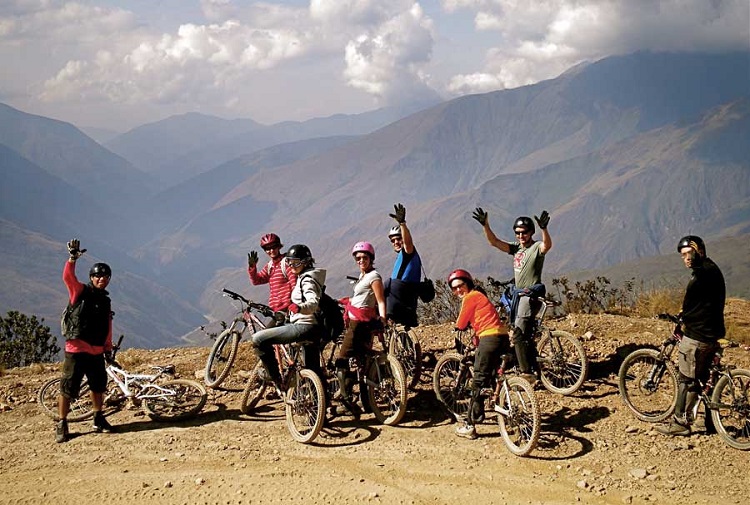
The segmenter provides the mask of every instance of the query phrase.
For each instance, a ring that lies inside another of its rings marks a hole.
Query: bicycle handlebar
[[[223,288],[222,291],[224,295],[236,300],[242,301],[244,303],[249,307],[255,309],[259,311],[264,315],[269,317],[273,316],[274,312],[269,306],[251,301],[243,296],[226,288]]]
[[[500,281],[496,280],[493,278],[488,276],[487,279],[488,283],[492,286],[498,288],[504,288],[510,285],[514,284],[515,280],[514,278],[504,281]]]
[[[682,322],[680,317],[667,313],[661,313],[657,315],[657,318],[661,320],[667,320],[679,325]]]

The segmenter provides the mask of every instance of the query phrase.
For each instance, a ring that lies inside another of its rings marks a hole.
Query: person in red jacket
[[[282,244],[279,236],[273,233],[269,233],[262,236],[260,243],[261,248],[268,254],[270,260],[260,271],[257,269],[258,253],[254,250],[248,253],[248,273],[250,280],[253,285],[269,284],[270,291],[268,304],[275,312],[280,313],[274,320],[270,321],[267,327],[272,327],[282,321],[280,316],[286,314],[291,303],[291,292],[296,284],[297,274],[291,269],[287,269],[284,260],[287,254],[281,253]]]
[[[74,239],[68,242],[69,258],[63,270],[63,279],[69,293],[68,315],[63,326],[63,335],[66,339],[61,381],[61,393],[58,399],[58,408],[59,420],[56,427],[56,442],[61,443],[69,439],[67,419],[71,400],[78,397],[83,377],[87,377],[94,413],[95,411],[93,426],[96,432],[110,433],[114,430],[102,413],[103,395],[106,390],[107,380],[105,365],[105,354],[112,351],[112,319],[111,302],[106,288],[111,280],[111,268],[106,263],[95,263],[91,268],[89,274],[89,283],[85,285],[78,280],[75,273],[76,260],[87,250],[80,248],[80,240]]]
[[[475,356],[472,396],[467,417],[462,425],[456,428],[456,435],[472,439],[476,438],[475,424],[481,422],[484,418],[484,401],[481,396],[481,390],[490,386],[492,375],[499,364],[501,356],[510,351],[510,344],[507,330],[504,326],[496,309],[485,293],[476,288],[472,276],[468,271],[461,269],[456,269],[448,276],[448,284],[454,294],[461,299],[461,308],[455,327],[459,330],[464,330],[471,326],[475,333],[475,337],[479,340]]]

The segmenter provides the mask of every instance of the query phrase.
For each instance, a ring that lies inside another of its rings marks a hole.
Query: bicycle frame
[[[107,374],[115,383],[126,398],[135,398],[139,399],[161,397],[174,395],[174,392],[159,385],[153,382],[158,378],[168,373],[169,367],[154,367],[160,371],[156,374],[132,374],[113,364],[109,364],[106,369]],[[143,389],[137,392],[133,392],[130,387],[134,385]]]

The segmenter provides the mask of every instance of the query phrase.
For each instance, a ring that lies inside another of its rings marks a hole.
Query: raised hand
[[[403,205],[399,203],[394,205],[394,213],[389,214],[389,216],[396,220],[400,224],[406,223],[406,210]]]
[[[535,214],[534,218],[537,223],[539,227],[539,228],[543,230],[547,228],[550,218],[549,213],[545,210],[544,209],[539,217],[538,218]]]
[[[80,249],[80,241],[77,239],[73,239],[67,242],[67,246],[70,257],[71,260],[75,261],[87,251],[87,249]]]
[[[251,269],[257,265],[259,257],[257,252],[253,250],[253,251],[249,252],[247,256],[248,258],[248,268]]]
[[[481,208],[482,207],[477,207],[472,214],[473,219],[474,219],[479,222],[482,226],[485,226],[487,222],[488,217],[488,213]]]

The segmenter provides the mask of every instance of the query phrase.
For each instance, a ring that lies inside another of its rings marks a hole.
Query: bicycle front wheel
[[[674,411],[677,399],[678,377],[673,364],[660,358],[660,353],[653,349],[638,349],[627,356],[620,367],[618,374],[618,388],[624,403],[637,419],[647,422],[661,422],[667,419]]]
[[[43,412],[47,415],[55,420],[59,420],[58,407],[58,400],[60,393],[61,378],[55,378],[45,383],[40,389],[37,395],[37,400]],[[71,422],[83,421],[91,418],[94,414],[88,383],[84,377],[81,386],[78,398],[70,401],[70,408],[67,420]]]
[[[715,386],[711,400],[711,415],[716,431],[729,446],[740,450],[750,450],[750,371],[742,369],[731,370],[732,377],[725,375],[720,378]]]
[[[301,369],[296,374],[294,382],[287,391],[285,400],[286,422],[288,429],[295,441],[302,443],[309,443],[314,440],[321,430],[325,420],[325,393],[323,385],[317,374],[307,369]]]
[[[433,373],[433,387],[436,397],[454,417],[457,422],[467,417],[472,393],[473,369],[471,365],[462,366],[463,357],[457,353],[446,353],[438,360]]]
[[[401,364],[406,374],[407,386],[410,389],[415,388],[418,383],[421,376],[422,366],[422,355],[420,343],[414,339],[410,331],[402,330],[397,330],[392,333],[389,345],[389,352],[396,357]]]
[[[207,398],[206,389],[199,383],[191,380],[181,379],[175,379],[159,383],[159,391],[155,388],[149,388],[149,393],[155,395],[142,399],[143,410],[153,419],[160,421],[171,421],[189,418],[198,414],[205,405]]]
[[[205,370],[204,381],[207,387],[216,388],[226,379],[230,372],[233,363],[236,357],[241,337],[241,333],[229,327],[217,336],[208,357]]]
[[[370,358],[366,373],[366,382],[369,405],[374,415],[379,422],[385,425],[396,425],[403,417],[406,411],[407,401],[407,389],[404,369],[399,361],[393,356],[389,354],[383,354]]]
[[[563,395],[570,395],[577,391],[585,382],[588,370],[588,362],[583,345],[578,339],[568,332],[557,330],[546,332],[538,344],[540,376],[543,386],[550,392]]]
[[[498,414],[498,422],[503,440],[510,452],[518,456],[526,456],[537,446],[540,430],[540,414],[537,400],[532,385],[526,380],[520,377],[511,377],[506,380],[494,409]]]

